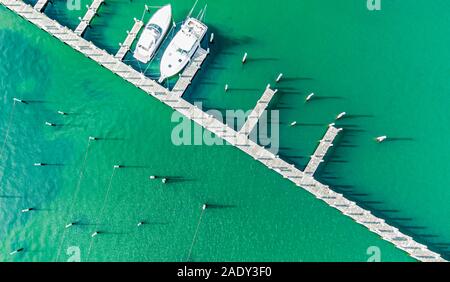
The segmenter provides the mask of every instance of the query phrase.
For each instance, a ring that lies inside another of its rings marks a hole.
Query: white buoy
[[[245,64],[247,60],[248,54],[249,53],[245,53],[242,59],[242,63]]]
[[[14,101],[17,102],[22,103],[26,103],[22,100],[17,98],[13,98]]]
[[[152,181],[153,180],[157,178],[157,177],[153,175],[149,177]]]
[[[8,254],[13,255],[14,255],[18,253],[23,251],[24,249],[23,248],[19,248],[19,249],[13,251]]]
[[[202,210],[206,210],[207,208],[207,204],[203,204],[202,209]]]
[[[137,226],[139,227],[143,225],[145,223],[141,221],[142,222],[138,222]]]
[[[225,84],[225,89],[224,87],[225,92],[227,92],[229,88],[229,85],[227,84]]]
[[[313,97],[313,96],[316,94],[312,93],[308,95],[306,99],[306,101],[310,101]]]
[[[71,223],[73,222],[67,224],[66,223],[65,228],[69,228],[73,226],[75,223]]]
[[[297,125],[297,121],[293,121],[290,125],[292,127]]]
[[[45,122],[45,125],[52,127],[56,125],[54,124],[49,122]]]
[[[27,209],[22,209],[21,212],[24,213],[29,212],[33,210],[33,208],[25,208]]]
[[[208,42],[213,43],[214,39],[214,33],[211,33],[210,37],[210,41]]]
[[[347,113],[345,112],[340,113],[338,116],[337,114],[336,120],[338,120],[344,117]]]
[[[283,76],[283,73],[280,73],[277,78],[276,81],[277,83],[280,82]]]
[[[165,183],[163,184],[167,183],[167,178],[163,178],[162,181],[162,183]]]
[[[99,234],[101,233],[99,231],[95,231],[95,232],[91,234],[91,236],[92,238],[98,235]]]
[[[386,136],[379,136],[381,137],[377,137],[376,140],[377,142],[381,143],[385,141],[388,137]]]

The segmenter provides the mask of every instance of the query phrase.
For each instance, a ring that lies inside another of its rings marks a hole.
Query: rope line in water
[[[76,201],[78,197],[81,185],[81,181],[84,174],[84,171],[89,151],[90,151],[91,139],[89,138],[88,144],[85,153],[84,158],[82,164],[80,168],[79,176],[76,188],[74,194],[72,202],[70,206],[68,214],[71,215],[75,206]],[[63,232],[57,254],[56,261],[58,261],[61,253],[63,243],[64,243],[66,232],[67,232],[67,228],[65,228]]]
[[[201,212],[199,220],[197,224],[196,230],[194,234],[194,235],[189,251],[187,259],[188,263],[189,262],[191,255],[196,239],[199,229],[205,210],[206,209],[202,208],[202,212]]]
[[[111,189],[112,185],[112,181],[114,177],[116,169],[114,166],[108,186],[103,202],[99,215],[95,224],[94,225],[95,229],[100,223],[101,218],[102,220],[103,215],[107,202]],[[89,261],[91,251],[93,246],[94,240],[96,238],[92,237],[91,238],[90,243],[87,255],[87,261]],[[96,230],[93,231],[96,232]]]

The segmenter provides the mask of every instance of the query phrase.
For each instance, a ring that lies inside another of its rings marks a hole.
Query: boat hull
[[[162,58],[160,67],[161,75],[159,82],[161,83],[166,79],[174,76],[182,71],[186,67],[197,50],[200,46],[200,44],[207,31],[207,26],[198,20],[193,18],[188,18],[183,24],[181,29],[175,36],[165,51]]]
[[[166,5],[157,11],[152,17],[147,24],[144,30],[141,35],[134,53],[134,58],[143,63],[148,63],[154,56],[171,26],[172,16],[172,12],[171,5]]]

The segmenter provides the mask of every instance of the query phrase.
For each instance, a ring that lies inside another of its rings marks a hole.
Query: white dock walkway
[[[71,30],[59,24],[42,13],[38,12],[29,5],[17,0],[0,0],[1,4],[29,21],[50,34],[116,74],[165,104],[194,121],[206,129],[214,133],[260,162],[300,187],[306,190],[315,196],[380,236],[419,261],[430,262],[441,262],[446,261],[438,254],[430,250],[424,245],[418,243],[412,238],[403,234],[396,228],[389,225],[384,221],[345,198],[342,194],[338,194],[325,185],[320,183],[294,166],[281,159],[249,139],[245,134],[241,134],[178,96],[178,94],[174,94],[154,81],[144,76],[118,59],[84,39]]]
[[[115,57],[120,60],[124,60],[123,59],[126,55],[130,49],[137,36],[137,35],[143,26],[145,24],[141,21],[135,18],[134,20],[135,22],[131,30],[132,31],[129,31],[127,36],[125,40],[121,45],[120,50],[116,53]]]
[[[277,93],[277,90],[273,90],[268,87],[267,87],[265,91],[253,110],[250,114],[245,123],[240,130],[239,133],[244,135],[247,136],[251,133],[257,124],[262,115],[267,108],[274,95]]]
[[[337,129],[333,124],[331,125],[330,125],[324,137],[320,142],[318,147],[314,153],[311,157],[311,159],[306,168],[304,172],[306,174],[312,177],[317,170],[320,164],[322,163],[325,156],[329,149],[333,146],[333,142],[336,137],[338,134],[342,129]]]
[[[104,2],[104,0],[94,0],[93,2],[82,19],[80,23],[75,30],[75,34],[80,36],[84,35],[83,34],[90,24],[90,23],[97,13],[97,12],[100,7]]]
[[[34,9],[35,9],[40,12],[42,12],[47,4],[48,4],[49,0],[37,0],[39,1],[35,4]]]
[[[182,73],[179,78],[177,82],[172,90],[172,94],[177,97],[181,98],[190,84],[192,83],[192,80],[198,71],[200,70],[201,66],[207,57],[209,53],[209,51],[199,48],[194,55],[192,60]]]

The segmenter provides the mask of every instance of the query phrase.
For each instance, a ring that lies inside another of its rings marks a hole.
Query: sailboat
[[[162,42],[170,27],[172,19],[172,9],[170,4],[159,9],[150,19],[141,35],[136,48],[134,52],[134,58],[143,63],[148,63],[152,59]]]
[[[208,28],[202,21],[207,7],[199,14],[198,19],[191,17],[195,4],[194,6],[186,19],[183,23],[181,29],[177,33],[169,44],[162,57],[160,65],[160,70],[161,76],[158,83],[162,83],[166,79],[176,75],[185,68],[199,47],[201,42],[207,31]]]

